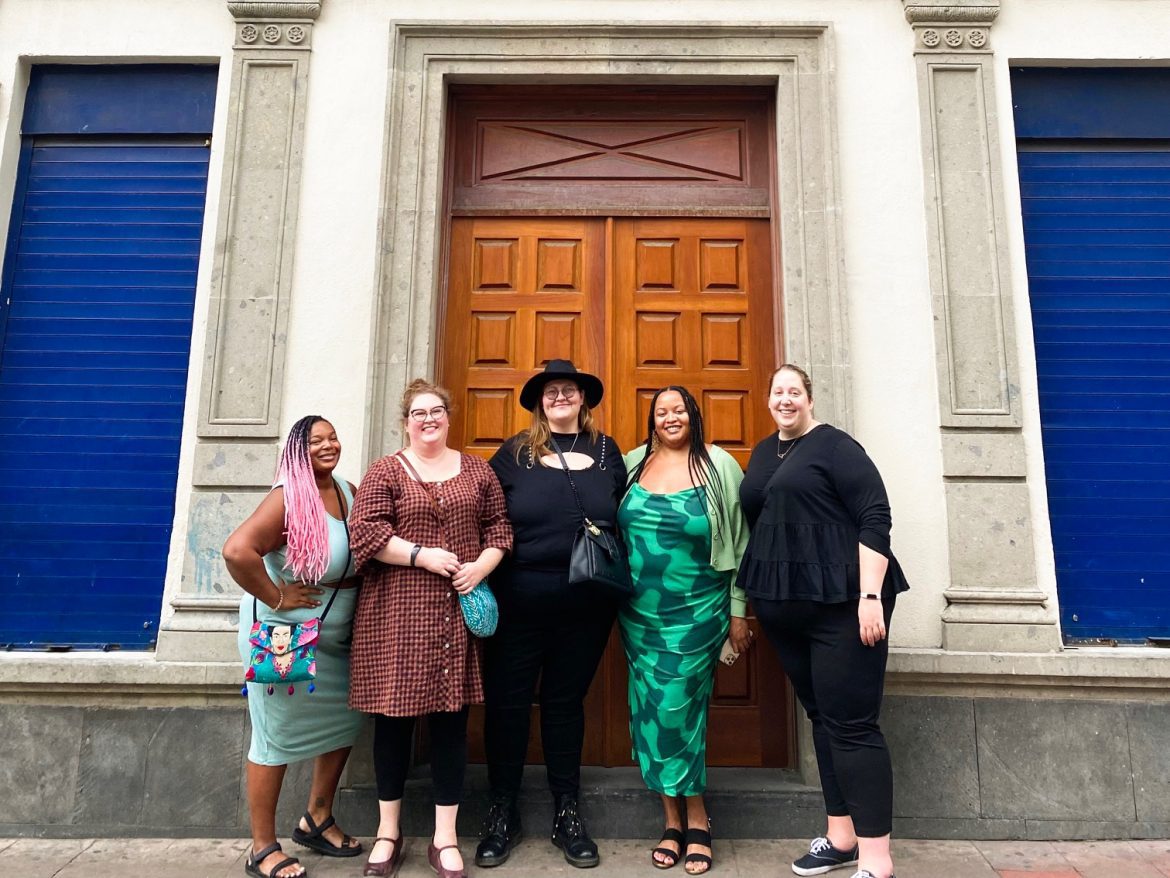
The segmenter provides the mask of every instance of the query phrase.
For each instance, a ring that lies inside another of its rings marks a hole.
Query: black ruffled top
[[[859,598],[860,589],[858,545],[862,544],[890,559],[882,591],[886,598],[910,588],[890,548],[891,515],[887,495],[879,472],[860,444],[842,430],[822,423],[791,445],[786,440],[779,443],[785,458],[778,458],[778,434],[771,434],[754,448],[740,491],[742,507],[751,528],[750,540],[737,579],[750,598],[773,600],[810,600],[825,603],[839,603]]]

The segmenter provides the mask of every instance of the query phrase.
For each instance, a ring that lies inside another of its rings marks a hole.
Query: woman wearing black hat
[[[485,744],[492,798],[475,864],[484,868],[504,863],[522,833],[517,801],[528,743],[531,705],[539,677],[541,735],[549,786],[556,802],[552,838],[570,864],[584,868],[599,864],[597,849],[585,830],[578,809],[581,753],[584,735],[583,701],[607,643],[617,610],[615,601],[593,588],[568,583],[570,551],[582,517],[557,452],[558,448],[570,469],[584,512],[592,519],[614,523],[627,472],[615,440],[597,430],[591,411],[603,399],[603,385],[597,377],[577,370],[569,360],[554,360],[525,383],[520,395],[521,405],[532,413],[530,428],[506,441],[489,462],[503,488],[514,533],[514,550],[491,578],[501,614],[497,633],[485,642]]]

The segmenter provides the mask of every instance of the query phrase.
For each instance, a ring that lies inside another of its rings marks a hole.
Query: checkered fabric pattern
[[[507,518],[504,497],[496,476],[481,458],[463,454],[460,474],[450,480],[419,485],[391,455],[378,460],[368,471],[357,491],[350,520],[351,546],[357,571],[364,574],[354,619],[349,706],[353,709],[392,716],[417,716],[433,712],[460,710],[464,705],[483,702],[482,648],[463,623],[456,592],[447,579],[420,568],[384,564],[373,557],[395,535],[424,546],[444,545],[464,562],[476,559],[484,547],[512,549],[512,528]],[[429,486],[445,516],[442,529],[426,493]]]

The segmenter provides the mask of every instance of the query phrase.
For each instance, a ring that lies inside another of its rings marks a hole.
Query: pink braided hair
[[[316,414],[299,419],[291,429],[280,456],[275,482],[283,483],[285,512],[286,557],[285,568],[299,581],[316,583],[325,575],[330,561],[329,535],[325,508],[321,500],[308,452],[311,430],[316,423],[325,419]]]

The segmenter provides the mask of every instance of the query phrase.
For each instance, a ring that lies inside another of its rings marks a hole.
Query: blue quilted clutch
[[[459,595],[460,606],[466,624],[470,632],[476,637],[485,638],[494,634],[498,625],[499,615],[498,606],[493,593],[485,580],[478,584],[468,593]]]

